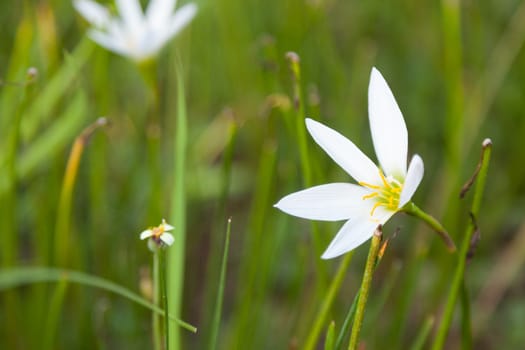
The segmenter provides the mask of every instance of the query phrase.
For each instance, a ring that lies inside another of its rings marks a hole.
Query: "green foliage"
[[[170,344],[180,343],[181,349],[263,349],[344,348],[368,249],[362,247],[346,257],[325,261],[318,256],[337,232],[339,223],[313,223],[285,215],[271,207],[278,199],[307,185],[351,181],[305,133],[303,116],[321,120],[354,141],[367,154],[373,154],[367,118],[367,85],[371,67],[378,66],[393,90],[408,126],[410,153],[420,153],[425,162],[425,176],[414,198],[420,207],[440,220],[462,251],[470,247],[463,232],[471,232],[472,195],[459,199],[462,184],[472,175],[479,158],[482,140],[489,136],[494,144],[483,203],[476,200],[476,223],[482,236],[469,263],[450,253],[428,227],[409,216],[398,215],[383,228],[389,244],[372,280],[360,338],[370,349],[420,349],[432,343],[453,349],[472,343],[474,348],[517,348],[525,342],[520,326],[525,317],[523,293],[525,183],[524,59],[525,5],[519,2],[401,2],[395,3],[309,0],[273,1],[247,0],[201,1],[197,17],[161,53],[146,77],[133,62],[104,50],[85,37],[87,25],[75,12],[69,0],[0,2],[0,211],[0,349],[37,349],[46,338],[45,321],[54,317],[57,327],[53,349],[98,348],[146,349],[152,347],[151,310],[162,311],[148,302],[151,254],[138,233],[165,218],[176,227],[174,249],[168,251],[168,288],[177,289],[170,315],[198,327],[196,335],[178,327],[180,339],[170,337]],[[58,266],[53,254],[61,188],[69,152],[77,135],[102,115],[111,123],[85,145],[72,195],[67,242],[72,260]],[[80,283],[68,287],[55,303],[52,294],[57,285],[35,282],[61,281],[63,268]],[[229,216],[233,221],[228,260],[222,260],[224,223]],[[300,59],[294,78],[286,54],[294,51]],[[434,337],[446,305],[447,324],[436,344]],[[31,66],[37,68],[37,76],[27,74]]]

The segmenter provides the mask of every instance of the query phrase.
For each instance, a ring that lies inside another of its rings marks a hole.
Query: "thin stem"
[[[452,239],[448,234],[445,228],[441,224],[440,222],[430,215],[426,213],[416,206],[413,202],[408,202],[401,210],[409,215],[414,216],[419,218],[429,225],[440,237],[443,240],[449,251],[453,252],[457,249]]]
[[[337,339],[335,345],[334,349],[337,350],[341,349],[342,344],[347,335],[350,330],[350,323],[355,314],[355,312],[360,293],[360,291],[358,290],[348,311],[340,331]]]
[[[153,304],[158,306],[159,304],[160,285],[159,256],[159,252],[157,251],[153,253]],[[160,326],[159,317],[156,312],[152,312],[153,341],[155,350],[161,350],[162,336]]]
[[[329,287],[320,309],[315,320],[315,322],[308,336],[304,349],[314,349],[321,331],[338,290],[339,290],[353,255],[353,252],[346,254],[340,264],[335,276],[332,281]]]
[[[72,253],[69,241],[70,228],[71,206],[73,191],[81,158],[85,147],[88,141],[97,128],[107,125],[107,118],[100,118],[84,129],[80,135],[76,138],[72,147],[67,163],[60,196],[57,218],[55,237],[55,247],[53,257],[58,265],[68,265]],[[67,282],[59,284],[54,290],[52,298],[53,302],[50,305],[47,317],[46,327],[44,327],[46,341],[44,345],[44,349],[50,349],[53,345],[60,313],[67,287]]]
[[[471,310],[469,292],[464,279],[463,280],[461,286],[460,296],[462,316],[461,319],[461,339],[462,349],[473,349],[471,315]]]
[[[174,152],[174,184],[172,196],[172,213],[173,221],[177,228],[177,243],[169,252],[166,265],[168,281],[168,288],[170,308],[176,316],[180,315],[182,300],[182,295],[184,279],[184,265],[186,233],[186,183],[185,179],[186,169],[187,133],[188,132],[183,71],[180,61],[177,60],[176,68],[177,96],[177,109]],[[180,349],[180,329],[172,322],[168,329],[171,341],[169,350],[176,350]]]
[[[435,320],[433,316],[428,316],[425,320],[422,326],[415,339],[413,344],[410,349],[411,350],[422,350],[424,346]]]
[[[466,229],[459,254],[452,283],[446,303],[442,318],[433,343],[432,350],[438,350],[443,349],[447,333],[451,323],[455,305],[463,281],[466,261],[472,236],[476,229],[474,222],[470,221]],[[473,218],[478,217],[481,201],[485,187],[486,177],[492,149],[492,143],[490,139],[483,140],[482,149],[481,168],[478,175],[471,211]]]
[[[299,146],[300,163],[303,179],[303,185],[306,187],[312,187],[312,167],[310,161],[305,124],[305,113],[303,95],[301,83],[301,75],[300,58],[298,54],[294,52],[287,52],[286,57],[289,63],[293,88],[293,104],[296,115],[294,119],[295,123],[296,139]],[[325,266],[320,259],[315,259],[315,267],[318,278],[317,291],[320,297],[325,292],[328,282],[328,275]],[[320,255],[323,250],[323,242],[317,224],[313,222],[311,223],[312,231],[312,237],[315,254]]]
[[[157,253],[160,254],[160,264],[159,269],[161,273],[161,286],[162,300],[164,308],[165,315],[169,315],[169,310],[168,299],[167,295],[168,293],[166,277],[167,268],[166,263],[166,252],[163,248]],[[165,348],[169,350],[169,337],[170,333],[169,330],[170,320],[168,317],[164,317],[165,323],[165,332],[164,330],[165,338]]]
[[[371,283],[377,256],[378,256],[382,234],[382,226],[379,225],[372,238],[369,252],[366,264],[362,282],[353,325],[348,350],[356,350],[358,343],[359,335],[364,317],[365,308]]]
[[[213,350],[217,348],[217,344],[218,334],[220,324],[225,284],[228,256],[230,240],[231,226],[231,217],[228,221],[225,240],[223,253],[220,274],[218,290],[217,289],[216,303],[213,318],[212,327],[209,345],[208,349]]]

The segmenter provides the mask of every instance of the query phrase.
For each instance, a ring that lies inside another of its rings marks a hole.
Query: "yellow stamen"
[[[379,175],[381,179],[383,186],[370,184],[365,182],[357,182],[362,186],[376,191],[374,191],[361,197],[364,200],[375,198],[377,199],[373,206],[369,215],[373,217],[376,210],[379,206],[382,206],[389,210],[394,211],[398,209],[400,194],[402,190],[403,186],[400,182],[394,179],[387,179],[381,170],[379,170]]]
[[[381,190],[381,187],[376,185],[374,185],[364,182],[358,182],[358,184],[364,187],[367,187],[373,189]]]
[[[383,171],[379,171],[379,174],[383,183],[385,187],[386,188],[390,189],[391,187],[391,185],[390,185],[382,172]]]
[[[373,207],[370,213],[371,216],[373,216],[376,209],[380,206],[384,205],[384,204],[380,202],[376,202]]]
[[[364,200],[372,198],[378,196],[379,194],[378,192],[374,192],[363,196],[362,199]]]

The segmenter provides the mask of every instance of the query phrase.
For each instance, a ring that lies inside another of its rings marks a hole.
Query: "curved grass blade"
[[[91,275],[78,271],[64,269],[41,267],[16,267],[18,268],[0,269],[0,291],[40,282],[57,282],[65,280],[69,282],[98,288],[109,291],[126,298],[163,316],[165,314],[163,310],[135,293],[113,282],[100,277]],[[196,334],[197,328],[190,324],[168,314],[169,319],[175,322],[181,327]]]

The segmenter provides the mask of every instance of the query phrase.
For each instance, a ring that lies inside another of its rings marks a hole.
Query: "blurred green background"
[[[490,137],[495,145],[480,217],[476,217],[482,237],[466,272],[466,295],[470,296],[474,345],[476,349],[519,349],[525,344],[525,273],[525,166],[525,63],[525,3],[518,1],[371,1],[301,0],[279,1],[240,0],[198,1],[199,11],[193,22],[160,53],[156,67],[159,104],[134,63],[109,52],[86,39],[87,23],[75,12],[70,1],[1,1],[0,6],[0,248],[2,269],[18,266],[61,266],[101,276],[139,293],[148,284],[151,254],[138,236],[143,229],[169,219],[173,181],[173,139],[177,109],[175,61],[180,58],[184,69],[189,129],[186,197],[188,201],[185,281],[182,318],[200,328],[197,334],[183,332],[183,348],[200,349],[207,345],[227,218],[232,216],[232,238],[219,340],[220,349],[302,349],[341,258],[322,262],[308,221],[285,215],[271,206],[283,196],[305,187],[301,171],[296,121],[306,116],[317,119],[346,135],[374,160],[367,115],[367,88],[371,67],[376,66],[387,80],[404,115],[409,132],[409,153],[419,153],[425,161],[425,177],[413,200],[422,208],[441,220],[458,243],[469,220],[470,197],[460,201],[459,190],[476,168],[483,138]],[[389,237],[399,226],[400,232],[391,240],[373,282],[362,337],[367,349],[408,349],[426,320],[439,320],[456,261],[435,234],[412,218],[399,214],[384,229]],[[74,285],[68,288],[56,331],[56,349],[146,349],[151,345],[150,311],[104,290]],[[45,334],[53,284],[38,284],[0,291],[0,349],[38,349]],[[95,132],[83,152],[73,193],[64,260],[55,254],[59,199],[68,156],[75,138],[100,116],[106,116],[112,125]],[[367,247],[358,248],[328,316],[339,328],[360,283]],[[313,169],[312,184],[352,181],[308,136],[309,161]],[[293,80],[285,54],[291,50],[300,56],[304,116],[294,108]],[[315,226],[323,250],[342,223],[320,223]],[[448,336],[447,349],[461,348],[459,311]],[[25,87],[29,67],[37,68],[39,74]],[[319,343],[328,325],[325,321]]]

